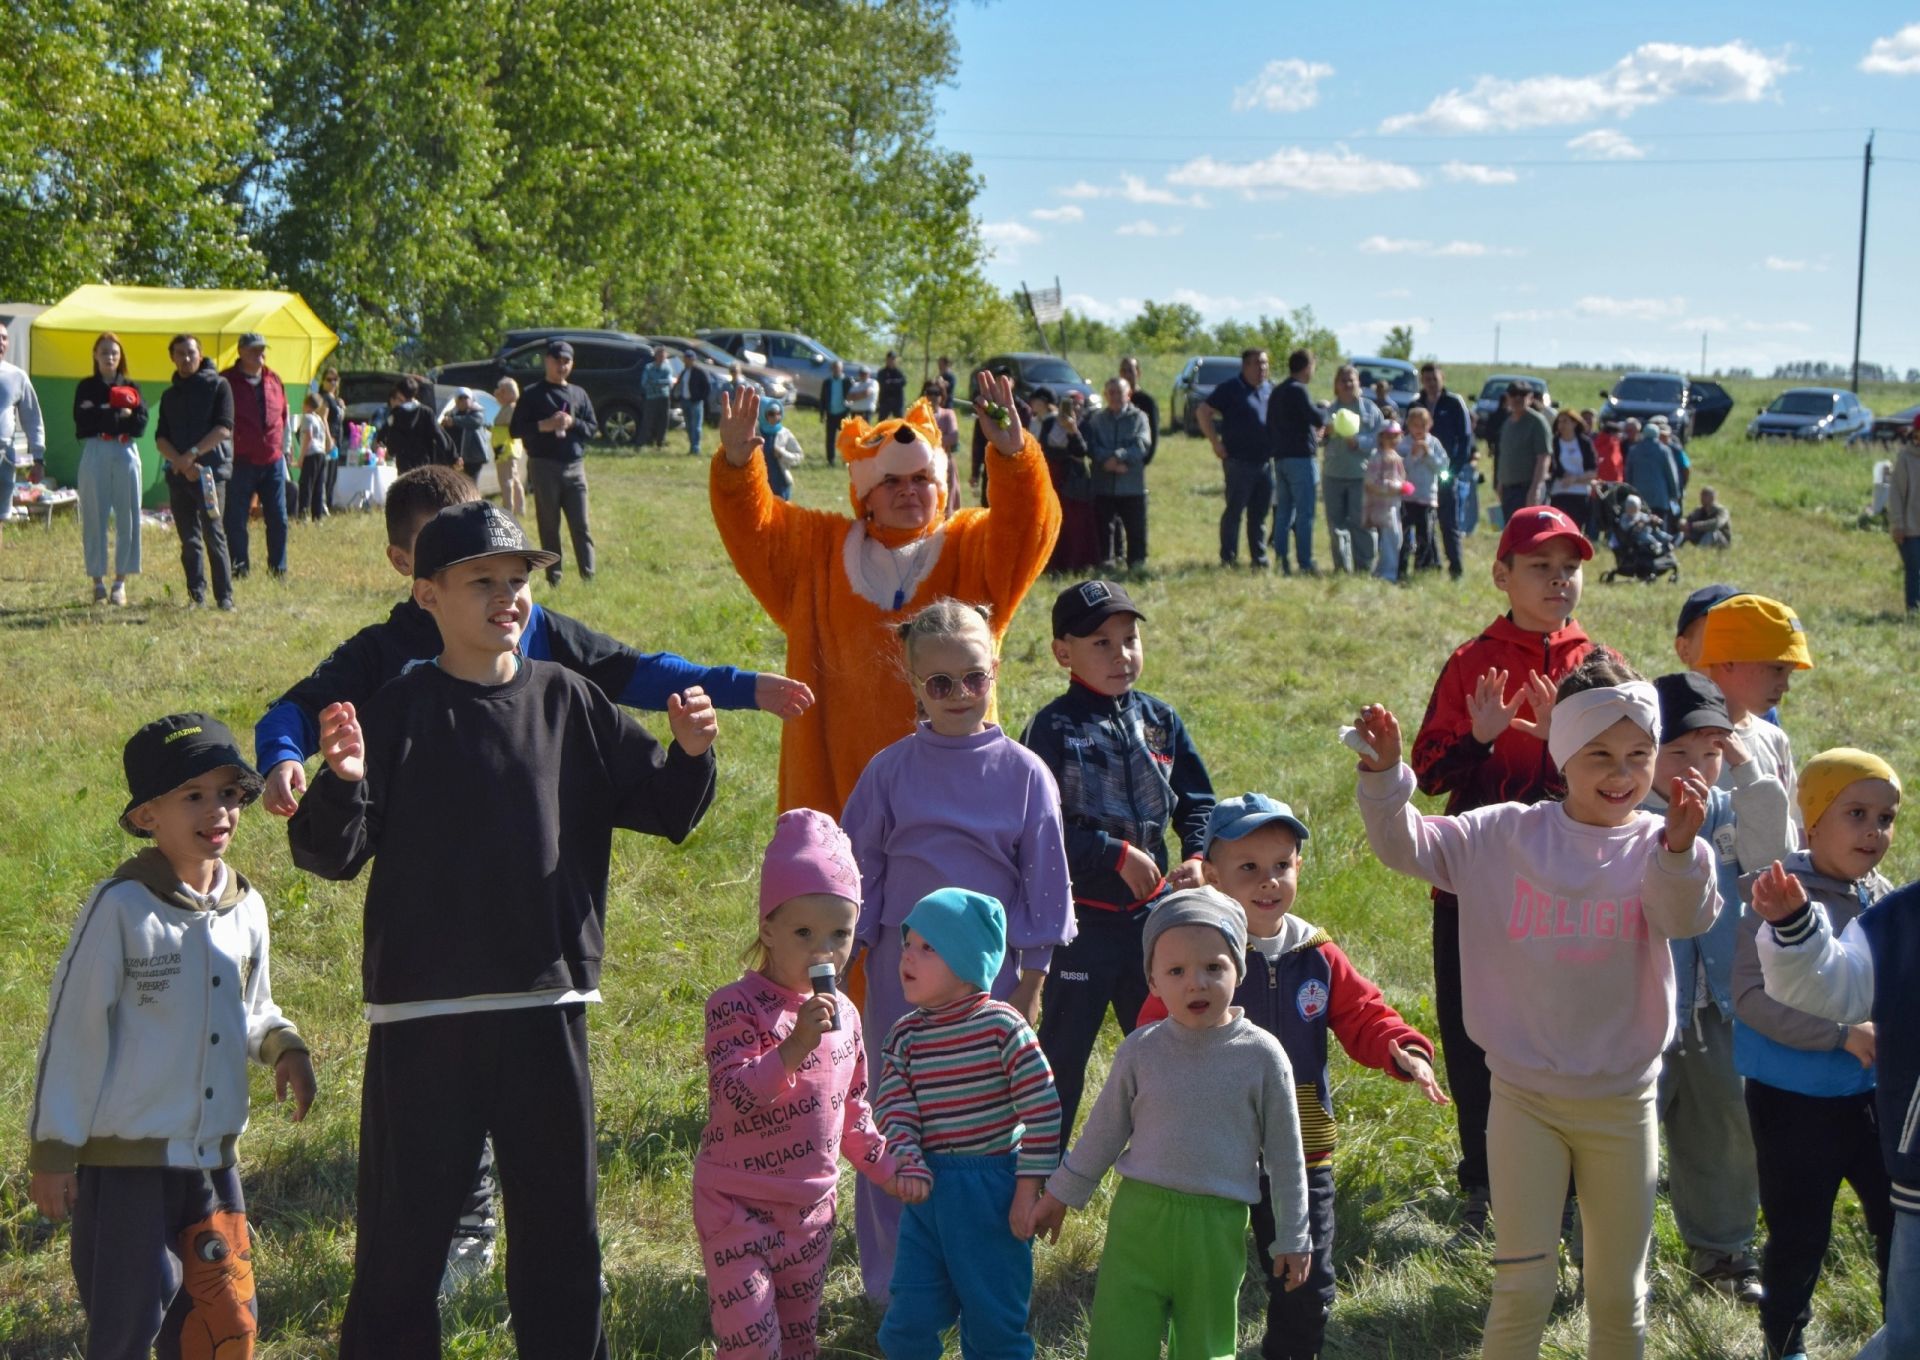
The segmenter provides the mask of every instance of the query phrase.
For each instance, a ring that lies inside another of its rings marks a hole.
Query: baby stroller
[[[1664,576],[1676,584],[1680,578],[1680,569],[1672,550],[1674,541],[1651,514],[1643,511],[1637,522],[1628,523],[1628,498],[1639,499],[1633,487],[1625,483],[1608,483],[1601,486],[1594,497],[1596,534],[1614,553],[1615,567],[1600,576],[1604,583],[1624,578],[1650,583]]]

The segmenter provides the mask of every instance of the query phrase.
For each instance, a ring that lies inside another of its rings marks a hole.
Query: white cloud
[[[1566,319],[1569,313],[1559,309],[1520,309],[1493,313],[1492,319],[1497,322],[1506,323],[1527,323]]]
[[[1114,234],[1122,236],[1153,238],[1175,237],[1183,233],[1184,227],[1178,224],[1164,225],[1146,219],[1138,219],[1115,228]]]
[[[1869,73],[1892,75],[1920,75],[1920,23],[1907,25],[1891,36],[1875,39],[1868,53],[1858,64],[1859,70]]]
[[[995,256],[1004,262],[1011,262],[1016,259],[1020,247],[1035,244],[1043,239],[1040,233],[1019,221],[983,222],[979,228],[979,235],[983,243],[991,249]]]
[[[1071,199],[1117,198],[1132,204],[1202,208],[1207,206],[1205,199],[1197,194],[1184,196],[1166,188],[1149,185],[1143,177],[1124,173],[1118,186],[1101,186],[1082,180],[1054,191],[1058,196]]]
[[[1252,82],[1235,90],[1232,107],[1236,112],[1259,108],[1275,112],[1293,112],[1311,107],[1318,99],[1318,82],[1334,75],[1334,68],[1328,64],[1289,58],[1269,62]]]
[[[1456,240],[1438,244],[1426,240],[1373,235],[1362,240],[1357,247],[1362,253],[1377,254],[1405,254],[1425,257],[1448,258],[1468,258],[1519,253],[1509,248],[1495,248],[1479,242]]]
[[[1338,325],[1334,328],[1349,353],[1372,353],[1380,340],[1396,327],[1405,326],[1418,335],[1432,324],[1430,318],[1402,317],[1350,321]]]
[[[1077,205],[1069,203],[1056,208],[1038,208],[1031,211],[1030,216],[1037,220],[1047,222],[1078,222],[1084,219],[1085,214],[1083,209]]]
[[[1341,147],[1327,152],[1285,147],[1260,160],[1248,162],[1220,162],[1205,154],[1169,172],[1167,182],[1188,187],[1238,190],[1249,195],[1275,194],[1293,191],[1331,195],[1343,195],[1417,189],[1425,182],[1420,174],[1409,167],[1360,155]]]
[[[1201,291],[1183,287],[1174,290],[1168,300],[1192,306],[1211,322],[1237,316],[1250,321],[1256,314],[1281,315],[1290,310],[1290,305],[1285,299],[1271,294],[1254,296],[1209,294]]]
[[[1607,160],[1641,159],[1646,155],[1645,150],[1625,135],[1614,129],[1596,129],[1570,139],[1566,144],[1569,149],[1584,156]]]
[[[1113,324],[1128,320],[1138,313],[1142,305],[1142,299],[1122,296],[1109,301],[1084,293],[1066,293],[1063,298],[1063,305],[1069,310],[1097,321]]]
[[[1664,42],[1645,43],[1604,71],[1576,76],[1550,74],[1514,80],[1482,75],[1467,90],[1453,89],[1435,98],[1424,111],[1388,117],[1381,125],[1381,132],[1423,131],[1445,133],[1466,133],[1573,124],[1627,116],[1636,110],[1683,96],[1718,102],[1756,102],[1771,95],[1777,82],[1790,68],[1784,56],[1772,56],[1737,40],[1714,47],[1696,47]]]
[[[1619,298],[1589,295],[1576,300],[1576,311],[1587,318],[1641,321],[1671,320],[1684,314],[1687,307],[1683,298]]]
[[[1441,166],[1443,176],[1450,181],[1471,183],[1486,186],[1506,185],[1516,183],[1519,177],[1517,172],[1509,168],[1457,161],[1449,161]]]
[[[1785,258],[1769,255],[1764,262],[1764,266],[1768,271],[1785,272],[1802,272],[1808,268],[1808,262],[1804,260]]]

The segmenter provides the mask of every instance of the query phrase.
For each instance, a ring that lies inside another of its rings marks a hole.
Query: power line
[[[1225,134],[1214,132],[1118,132],[1103,130],[1066,130],[1050,125],[1037,129],[1033,127],[997,129],[949,128],[940,130],[945,137],[1014,137],[1031,141],[1038,135],[1051,139],[1121,141],[1134,143],[1157,140],[1177,140],[1216,144],[1226,142],[1267,143],[1279,142],[1331,144],[1361,142],[1418,142],[1455,141],[1476,144],[1506,141],[1560,141],[1569,131],[1436,134],[1397,134],[1371,133],[1296,135],[1273,132],[1262,134]],[[1856,136],[1869,130],[1863,127],[1664,131],[1634,129],[1644,139],[1701,139],[1800,136]],[[1920,136],[1920,129],[1878,129],[1883,132]]]
[[[1501,167],[1578,167],[1587,169],[1617,167],[1766,165],[1841,162],[1851,164],[1858,158],[1853,154],[1823,154],[1813,155],[1725,157],[1637,158],[1501,158]],[[1093,156],[1070,152],[1046,153],[978,152],[956,147],[975,161],[1028,162],[1070,165],[1101,164],[1136,166],[1182,166],[1199,159],[1205,152],[1182,157],[1141,157]],[[1457,156],[1441,160],[1396,160],[1368,162],[1375,165],[1409,168],[1441,169],[1460,160]],[[1882,163],[1914,163],[1912,158],[1876,157]],[[1215,161],[1227,166],[1260,164],[1259,160],[1244,162]]]

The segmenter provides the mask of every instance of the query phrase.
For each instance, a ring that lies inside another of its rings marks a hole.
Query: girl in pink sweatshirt
[[[1568,790],[1563,802],[1493,804],[1456,816],[1423,816],[1409,804],[1415,777],[1400,761],[1400,725],[1387,709],[1369,705],[1356,725],[1374,754],[1360,760],[1359,803],[1371,845],[1383,863],[1459,896],[1465,1028],[1486,1051],[1494,1086],[1487,1130],[1495,1235],[1493,1298],[1482,1339],[1484,1360],[1536,1360],[1557,1287],[1560,1212],[1571,1169],[1581,1196],[1589,1360],[1638,1360],[1644,1349],[1645,1270],[1657,1175],[1656,1085],[1662,1053],[1674,1035],[1676,987],[1667,940],[1703,934],[1720,910],[1710,844],[1700,837],[1709,791],[1696,770],[1672,781],[1665,818],[1637,810],[1650,789],[1660,737],[1657,692],[1612,655],[1598,650],[1561,683],[1543,726]]]
[[[860,879],[849,841],[832,818],[807,808],[782,813],[762,864],[759,930],[746,974],[710,997],[705,1015],[710,1111],[693,1174],[693,1218],[702,1247],[718,1354],[769,1360],[810,1360],[835,1219],[838,1161],[842,1152],[863,1175],[897,1196],[896,1168],[873,1121],[860,1015],[833,985],[848,963],[859,909]]]

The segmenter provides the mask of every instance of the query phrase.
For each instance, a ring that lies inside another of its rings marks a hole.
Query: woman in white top
[[[1584,532],[1590,534],[1591,490],[1597,465],[1597,454],[1581,416],[1571,409],[1564,409],[1555,414],[1549,499],[1552,506],[1568,515]]]

